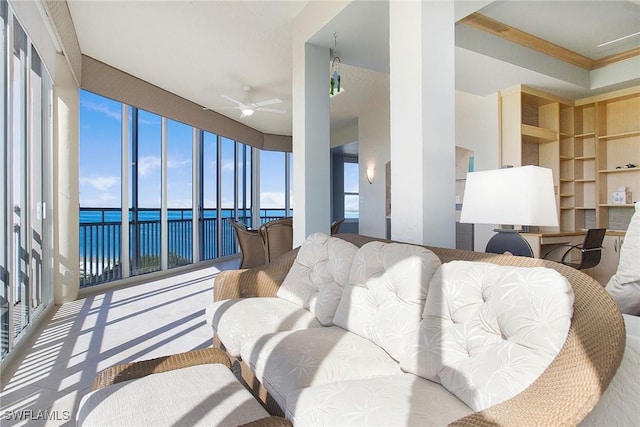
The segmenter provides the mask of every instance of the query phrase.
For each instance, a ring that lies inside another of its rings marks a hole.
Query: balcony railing
[[[123,278],[121,269],[121,210],[117,208],[80,208],[80,287],[86,287]],[[129,211],[129,254],[130,276],[138,275],[161,270],[161,225],[159,209],[138,209],[137,218],[134,222],[133,211]],[[218,248],[218,221],[216,209],[204,209],[202,215],[200,230],[199,254],[195,257],[199,261],[209,260],[237,253],[237,247],[233,229],[226,219],[233,217],[235,209],[221,209],[221,246]],[[168,209],[168,269],[193,263],[193,224],[192,209]],[[260,209],[260,224],[286,216],[284,209]],[[250,211],[239,211],[240,219],[251,226]]]

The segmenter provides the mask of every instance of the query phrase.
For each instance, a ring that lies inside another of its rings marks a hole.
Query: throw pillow
[[[292,266],[278,291],[277,296],[306,309],[312,312],[321,323],[326,326],[331,325],[345,285],[348,279],[353,259],[358,247],[344,240],[319,233],[312,233],[303,243]]]

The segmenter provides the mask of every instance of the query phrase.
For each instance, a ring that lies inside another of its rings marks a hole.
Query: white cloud
[[[168,208],[171,209],[191,209],[192,205],[192,200],[190,199],[185,198],[179,199],[178,198],[174,199],[169,198],[167,204]]]
[[[284,209],[285,205],[285,192],[260,192],[260,204],[261,208],[274,209]]]
[[[233,160],[223,160],[222,166],[222,170],[225,171],[234,171],[235,169],[235,164]]]
[[[161,160],[160,157],[154,156],[144,156],[138,159],[138,171],[139,175],[144,177],[151,173],[154,169],[159,168],[161,164]]]
[[[168,168],[178,168],[191,165],[191,161],[190,159],[187,159],[183,160],[168,160],[167,165]]]
[[[81,207],[91,207],[110,208],[114,208],[120,207],[120,196],[116,194],[107,192],[99,192],[92,191],[85,193],[80,192],[80,203]]]
[[[100,191],[105,191],[112,187],[120,182],[120,178],[117,176],[101,176],[97,177],[80,177],[80,183],[89,185]]]
[[[112,118],[116,120],[121,121],[121,111],[110,109],[108,105],[103,104],[90,101],[83,100],[81,103],[81,107],[91,111],[94,111],[102,113],[108,117]]]

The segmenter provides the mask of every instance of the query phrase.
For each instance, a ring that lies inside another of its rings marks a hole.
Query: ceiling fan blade
[[[288,111],[279,109],[265,108],[260,107],[256,109],[257,111],[275,113],[280,114],[284,114]]]
[[[278,98],[274,98],[274,99],[267,100],[255,103],[253,104],[257,107],[261,107],[275,104],[282,103],[282,100]]]
[[[221,107],[214,107],[216,108],[205,107],[201,108],[205,111],[212,111],[214,112],[219,110],[232,109],[237,109],[239,110],[243,108],[239,106],[223,106]]]
[[[248,106],[242,102],[236,99],[226,95],[220,95],[224,98],[232,102],[236,103],[239,107],[243,108],[247,108]]]

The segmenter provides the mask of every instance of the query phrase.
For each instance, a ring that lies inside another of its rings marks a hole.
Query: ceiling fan
[[[251,102],[249,101],[244,102],[227,95],[220,95],[224,98],[236,104],[234,107],[225,107],[236,109],[241,111],[240,119],[248,117],[252,115],[257,111],[281,114],[285,114],[286,110],[270,108],[264,108],[267,106],[277,104],[283,102],[278,98],[276,98],[258,102]],[[248,100],[251,89],[248,85],[242,88],[246,93],[246,99]]]

